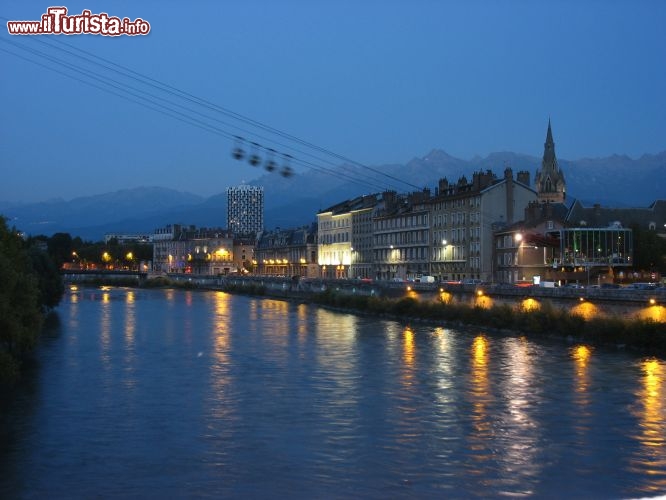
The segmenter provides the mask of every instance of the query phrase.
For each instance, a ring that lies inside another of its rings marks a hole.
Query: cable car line
[[[180,121],[218,135],[231,139],[239,138],[224,130],[186,115],[161,104],[153,101],[143,96],[135,94],[115,85],[111,85],[103,80],[97,79],[108,86],[105,87],[44,64],[24,56],[5,49],[0,46],[1,51],[79,82],[97,89],[108,93]],[[298,159],[297,163],[301,164],[311,169],[339,178],[339,174],[332,170],[323,168],[313,163]],[[368,186],[368,181],[354,178],[346,177],[345,179],[362,186]],[[293,170],[289,167],[282,170],[282,175],[286,177],[293,175]],[[115,91],[108,87],[112,87],[135,97],[136,99]],[[58,60],[47,56],[46,59],[55,62],[62,63]],[[155,106],[149,104],[141,101],[147,101]],[[77,71],[89,77],[91,77],[82,72]],[[292,159],[291,155],[284,155]],[[5,41],[1,37],[0,41]],[[380,190],[384,188],[379,186]]]
[[[174,95],[174,91],[180,97],[217,111],[232,117],[238,120],[275,134],[340,160],[371,171],[378,174],[407,185],[418,190],[422,188],[404,180],[381,171],[369,166],[360,163],[341,155],[270,126],[257,121],[218,105],[214,103],[142,74],[124,66],[96,55],[90,52],[67,43],[55,38],[51,39],[62,45],[64,45],[110,64],[119,68],[151,83],[145,83],[158,88],[153,84],[157,84],[165,89],[159,89]],[[84,58],[64,49],[66,52],[108,69],[112,69],[88,58]],[[137,78],[130,75],[124,75],[135,79]],[[46,43],[44,40],[36,39],[41,42]]]
[[[194,113],[208,120],[215,121],[229,127],[234,127],[233,125],[154,94],[108,77],[102,77],[90,69],[81,67],[49,54],[27,47],[22,43],[11,42],[0,38],[0,40],[19,48],[59,66],[60,68],[64,67],[87,78],[98,81],[103,85],[128,94],[136,99],[131,98],[109,89],[72,75],[66,72],[38,62],[7,50],[2,50],[9,54],[45,68],[77,81],[143,106],[202,129],[236,141],[243,138],[237,135],[183,113],[154,100],[156,99],[185,110],[189,113]],[[365,186],[369,185],[380,190],[385,190],[387,186],[375,184],[379,180],[369,176],[359,178],[361,171],[351,171],[347,165],[342,165],[335,171],[304,160],[295,158],[285,153],[284,157],[309,168],[315,170]],[[271,159],[275,152],[273,148],[263,146],[251,140],[258,153],[251,156],[251,164],[257,166],[261,161],[257,150],[264,149],[267,153],[264,163],[266,169],[269,173],[277,169],[275,161]],[[119,72],[98,63],[74,54],[77,57],[109,69],[115,73],[126,76]],[[285,177],[293,175],[293,171],[289,165],[289,168],[283,168],[281,172]],[[206,102],[194,96],[194,99],[186,99],[195,104],[199,104],[196,100]],[[210,103],[204,107],[212,109],[220,108]],[[347,176],[340,176],[340,168],[347,171]],[[245,123],[256,123],[251,119],[243,119]],[[265,130],[275,130],[258,123]],[[313,156],[306,152],[294,149],[299,152],[309,156]],[[163,91],[165,90],[151,84],[153,88]],[[233,157],[237,159],[238,150],[238,146]],[[283,137],[292,137],[287,134],[279,133]],[[283,144],[276,143],[291,149],[295,148]],[[271,142],[276,142],[262,136],[258,136]],[[131,77],[136,81],[146,84],[137,78]],[[142,78],[153,80],[149,77],[141,76]],[[138,94],[144,94],[153,98],[149,98]],[[172,95],[180,97],[172,92],[168,92]],[[386,177],[390,177],[385,174],[377,172]],[[233,113],[225,110],[225,114]],[[72,54],[70,50],[64,52]],[[305,143],[299,139],[298,143]],[[320,151],[324,148],[315,148]],[[320,158],[313,157],[319,160],[324,161]],[[147,101],[149,104],[140,101]],[[178,92],[182,92],[173,87]],[[135,73],[131,70],[126,70]]]

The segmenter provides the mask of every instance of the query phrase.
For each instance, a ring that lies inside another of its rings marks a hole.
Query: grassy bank
[[[528,311],[507,305],[500,305],[489,308],[475,307],[462,304],[445,304],[441,302],[424,302],[408,297],[395,299],[337,294],[329,290],[313,297],[313,303],[380,315],[387,315],[397,319],[434,321],[516,331],[531,335],[557,336],[565,338],[572,337],[582,341],[597,344],[622,345],[651,353],[666,354],[666,324],[648,320],[613,318],[597,318],[587,319],[552,306],[546,302],[539,310]]]

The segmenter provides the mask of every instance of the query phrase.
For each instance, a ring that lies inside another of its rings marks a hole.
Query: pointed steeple
[[[557,170],[557,161],[555,155],[555,145],[553,140],[550,117],[549,119],[546,140],[544,144],[544,148],[543,163],[553,165],[554,169]]]
[[[564,202],[566,195],[566,187],[563,173],[559,170],[557,160],[555,153],[555,146],[553,138],[550,117],[549,119],[541,169],[537,171],[535,178],[536,189],[538,194],[538,199],[543,202],[556,202],[560,203]]]

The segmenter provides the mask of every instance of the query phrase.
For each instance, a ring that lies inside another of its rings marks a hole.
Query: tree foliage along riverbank
[[[582,341],[598,344],[620,345],[638,349],[654,354],[666,355],[666,323],[661,323],[650,320],[600,317],[586,318],[553,306],[546,301],[539,310],[526,310],[505,304],[493,306],[489,308],[459,304],[446,304],[439,302],[422,302],[410,297],[392,299],[364,296],[350,296],[328,291],[317,295],[314,301],[321,304],[407,319],[434,321],[516,331],[531,335],[555,336],[564,338],[571,337]]]
[[[36,247],[28,245],[15,229],[8,228],[5,218],[0,216],[0,384],[13,382],[17,379],[22,358],[33,349],[36,344],[46,312],[58,304],[64,292],[64,287],[57,268],[50,256],[45,252]]]

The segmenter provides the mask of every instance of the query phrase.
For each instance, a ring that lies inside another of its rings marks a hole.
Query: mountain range
[[[437,148],[421,158],[415,158],[404,165],[395,164],[372,167],[345,164],[331,169],[311,169],[288,178],[267,172],[249,184],[265,187],[265,228],[272,229],[278,227],[296,227],[314,222],[318,211],[346,199],[390,188],[403,192],[429,187],[433,189],[441,177],[455,183],[463,175],[470,179],[473,172],[491,170],[500,178],[505,168],[510,167],[514,173],[521,170],[529,171],[531,182],[542,161],[537,157],[510,152],[499,152],[466,160],[456,158]],[[162,187],[140,187],[94,196],[79,197],[68,201],[57,199],[37,203],[13,204],[0,202],[0,213],[9,219],[10,224],[31,235],[65,232],[91,240],[103,239],[103,234],[113,232],[136,233],[150,233],[156,228],[175,223],[208,227],[226,227],[226,186],[221,185],[219,194],[207,198]],[[579,199],[587,206],[597,202],[604,206],[627,207],[646,207],[657,199],[666,197],[666,151],[655,155],[644,155],[636,160],[622,154],[603,158],[572,160],[557,159],[566,179],[568,200]]]

